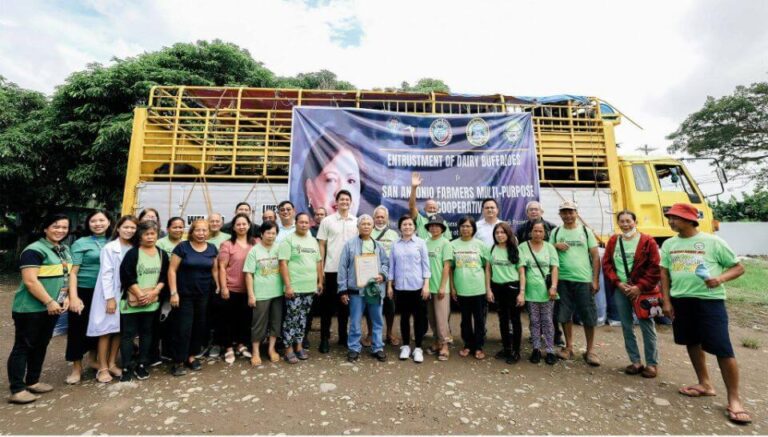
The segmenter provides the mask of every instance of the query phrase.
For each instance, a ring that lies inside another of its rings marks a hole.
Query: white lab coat
[[[96,337],[120,332],[120,321],[119,302],[121,294],[120,267],[123,258],[128,249],[124,250],[118,238],[105,245],[100,252],[100,268],[95,287],[91,306],[87,331],[87,336]],[[117,306],[115,313],[109,315],[106,311],[106,301],[111,298],[115,298]]]

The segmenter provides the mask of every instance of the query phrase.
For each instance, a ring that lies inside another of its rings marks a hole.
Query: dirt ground
[[[90,373],[82,384],[73,387],[63,384],[70,367],[64,360],[65,337],[53,338],[45,363],[43,381],[53,384],[56,390],[27,407],[0,403],[0,433],[21,434],[502,434],[768,434],[768,387],[765,362],[768,358],[768,335],[764,324],[742,327],[734,322],[731,333],[741,370],[742,399],[754,418],[754,424],[743,428],[730,424],[724,416],[725,392],[714,358],[708,362],[719,395],[694,399],[677,394],[677,387],[696,381],[684,348],[673,344],[670,326],[659,326],[661,361],[659,378],[650,380],[621,373],[627,363],[620,328],[604,327],[597,330],[597,349],[604,366],[592,369],[581,360],[559,363],[552,367],[527,363],[529,348],[525,344],[524,360],[513,366],[491,358],[482,361],[457,356],[459,314],[452,314],[451,325],[457,341],[449,361],[441,363],[429,355],[423,364],[397,360],[397,350],[388,346],[389,362],[379,363],[365,354],[357,364],[346,363],[344,349],[334,345],[330,354],[322,356],[313,349],[310,360],[294,366],[282,362],[253,368],[243,359],[230,366],[221,361],[207,361],[202,371],[179,378],[169,376],[166,365],[154,369],[149,380],[127,383],[97,384]],[[5,360],[12,346],[13,328],[9,307],[17,278],[0,276],[0,312],[0,355]],[[487,352],[491,356],[500,348],[497,317],[489,314]],[[757,339],[761,346],[756,350],[741,347],[741,338]],[[577,330],[577,347],[584,344],[582,331]],[[314,330],[309,337],[316,346],[319,334]],[[5,365],[1,366],[0,379],[7,381]]]

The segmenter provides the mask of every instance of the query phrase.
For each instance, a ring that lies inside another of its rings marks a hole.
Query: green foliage
[[[310,89],[333,90],[355,90],[354,85],[349,82],[339,80],[336,74],[327,70],[321,70],[318,72],[300,73],[295,77],[282,77],[277,80],[276,86],[282,88],[299,88]]]
[[[710,205],[713,210],[714,216],[717,220],[724,221],[768,221],[768,190],[760,190],[750,194],[743,194],[742,200],[739,200],[734,197],[725,202],[721,201],[711,202]]]
[[[751,349],[758,350],[760,349],[760,343],[759,339],[750,337],[745,337],[747,338],[742,338],[741,342],[743,347]]]
[[[427,78],[423,78],[418,80],[416,84],[412,86],[407,82],[402,82],[399,91],[410,92],[431,93],[432,92],[447,93],[451,92],[449,86],[439,79]]]
[[[703,108],[689,116],[676,131],[667,137],[673,141],[670,152],[685,152],[697,157],[712,157],[720,159],[725,169],[742,173],[748,168],[753,169],[758,181],[763,184],[768,183],[768,82],[761,82],[746,86],[738,86],[733,94],[719,98],[708,97]]]

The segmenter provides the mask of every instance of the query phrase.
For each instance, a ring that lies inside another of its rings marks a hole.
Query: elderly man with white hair
[[[386,356],[384,352],[382,310],[382,303],[385,293],[384,285],[388,275],[389,259],[382,245],[372,238],[374,219],[368,214],[358,217],[357,223],[359,235],[345,243],[340,255],[337,278],[338,290],[342,303],[349,306],[350,319],[347,342],[348,350],[348,360],[352,362],[358,360],[362,349],[360,341],[362,336],[361,321],[364,310],[370,315],[372,322],[372,356],[381,362],[386,361]],[[359,257],[375,256],[379,274],[365,285],[361,285],[357,278],[356,263]]]
[[[516,233],[518,244],[521,244],[531,239],[531,232],[534,223],[541,221],[544,225],[545,233],[544,237],[545,241],[549,239],[549,236],[552,230],[557,227],[556,225],[543,219],[543,215],[544,211],[539,201],[529,201],[526,205],[526,213],[528,220],[517,228]]]

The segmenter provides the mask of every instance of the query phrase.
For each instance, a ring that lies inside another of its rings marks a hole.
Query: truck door
[[[654,170],[659,189],[658,194],[662,212],[666,212],[674,203],[689,203],[696,207],[699,211],[699,220],[704,219],[704,197],[700,194],[682,165],[678,164],[663,163],[653,164]],[[664,224],[668,229],[668,222]]]
[[[662,211],[659,207],[659,196],[651,175],[653,170],[648,162],[625,162],[622,166],[622,170],[624,182],[626,209],[633,211],[637,216],[641,231],[654,236],[665,236],[670,234],[670,230],[665,228]]]

